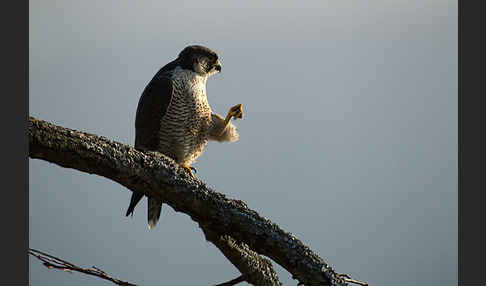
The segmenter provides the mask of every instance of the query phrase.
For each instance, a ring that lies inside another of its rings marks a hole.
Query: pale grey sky
[[[208,98],[213,110],[222,113],[237,102],[244,105],[245,119],[237,122],[241,140],[230,144],[210,143],[196,164],[197,175],[214,188],[232,198],[244,200],[252,208],[294,234],[337,270],[375,285],[457,285],[457,88],[457,1],[169,1],[78,1],[30,0],[29,114],[38,118],[67,127],[101,135],[133,146],[135,110],[142,90],[158,69],[176,56],[188,44],[204,44],[219,53],[224,70],[207,81]],[[104,178],[61,167],[39,160],[29,160],[29,246],[54,254],[83,266],[97,266],[118,278],[142,285],[210,285],[235,278],[239,273],[217,249],[205,241],[202,233],[189,217],[166,206],[156,228],[150,231],[146,227],[146,199],[138,206],[132,219],[124,217],[131,193],[123,187]],[[77,274],[50,271],[30,257],[30,285],[110,285],[105,281]],[[283,285],[297,285],[287,272],[277,266]]]

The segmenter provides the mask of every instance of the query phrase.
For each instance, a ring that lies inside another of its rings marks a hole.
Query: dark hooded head
[[[215,52],[208,48],[203,46],[197,45],[193,45],[185,48],[179,53],[178,59],[180,66],[184,69],[191,70],[203,76],[208,76],[221,71],[221,65],[219,61],[218,56]]]

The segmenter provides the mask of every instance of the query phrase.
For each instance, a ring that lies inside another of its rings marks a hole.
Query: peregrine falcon
[[[206,82],[209,76],[221,71],[221,64],[216,53],[207,47],[196,45],[185,47],[180,53],[177,58],[160,69],[145,88],[139,100],[136,113],[135,126],[136,131],[135,148],[142,151],[157,151],[171,158],[181,166],[193,177],[191,164],[200,156],[209,140],[221,142],[230,142],[238,140],[239,136],[236,127],[230,122],[232,118],[242,118],[243,114],[241,103],[230,108],[225,118],[211,111],[206,95]],[[153,228],[158,222],[162,206],[162,202],[148,196],[148,229]],[[141,193],[133,193],[125,216],[133,215],[134,208],[143,197]]]

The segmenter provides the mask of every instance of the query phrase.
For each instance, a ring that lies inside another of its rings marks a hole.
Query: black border
[[[482,255],[485,241],[484,228],[483,200],[479,197],[486,189],[483,178],[485,168],[481,166],[485,163],[484,150],[486,146],[485,133],[485,105],[480,103],[486,94],[484,83],[485,79],[485,56],[486,46],[484,42],[484,10],[478,5],[479,1],[459,1],[458,9],[459,25],[459,95],[458,99],[459,139],[459,193],[458,197],[459,207],[459,230],[458,235],[459,265],[459,285],[478,285],[483,284],[481,280],[483,268]]]
[[[19,285],[28,285],[29,281],[28,262],[28,164],[28,140],[27,136],[28,124],[28,65],[29,51],[28,47],[29,1],[9,1],[2,5],[1,25],[2,29],[2,62],[1,73],[3,110],[2,115],[2,151],[2,156],[6,157],[7,161],[2,160],[2,189],[3,193],[2,206],[2,241],[3,249],[7,251],[8,259],[3,259],[5,264],[2,278],[4,284]]]

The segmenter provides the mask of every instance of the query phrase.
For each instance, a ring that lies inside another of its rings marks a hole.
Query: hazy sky
[[[78,1],[30,0],[29,114],[37,118],[70,128],[97,134],[133,146],[135,110],[142,90],[158,69],[173,59],[188,44],[203,44],[218,52],[222,61],[222,72],[210,78],[207,85],[208,99],[214,111],[224,114],[231,105],[244,104],[245,119],[237,122],[241,139],[235,143],[210,143],[195,165],[198,177],[229,197],[245,201],[250,207],[298,237],[336,270],[377,286],[394,285],[457,285],[457,185],[457,88],[457,1],[155,1]],[[211,285],[235,278],[240,274],[214,246],[206,242],[201,231],[189,217],[165,205],[158,226],[149,232],[146,221],[146,199],[137,207],[133,218],[124,217],[131,193],[116,182],[38,160],[29,160],[29,245],[85,267],[96,266],[120,279],[143,285]],[[30,285],[111,285],[106,281],[82,275],[49,270],[30,257]],[[284,285],[297,285],[287,272],[275,264]]]

